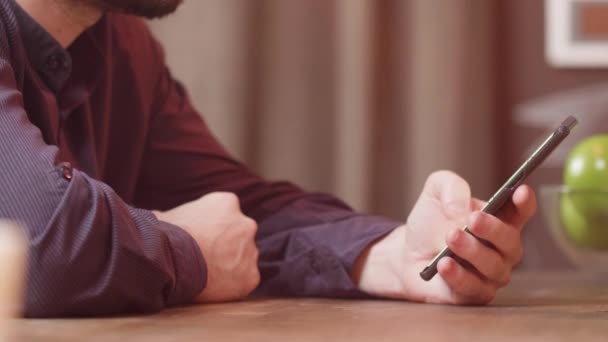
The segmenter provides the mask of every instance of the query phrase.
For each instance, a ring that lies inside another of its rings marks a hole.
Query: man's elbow
[[[30,318],[85,317],[114,315],[132,313],[152,313],[160,311],[164,306],[164,302],[157,296],[148,296],[134,284],[126,284],[119,279],[103,273],[78,271],[66,263],[58,262],[52,263],[30,258],[30,267],[29,274],[25,288],[25,297],[23,309],[24,316]]]

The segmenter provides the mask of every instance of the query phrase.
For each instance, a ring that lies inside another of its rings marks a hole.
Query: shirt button
[[[71,180],[73,176],[71,164],[68,162],[64,162],[60,164],[59,169],[61,176],[65,179],[69,181]]]
[[[55,71],[63,67],[65,62],[64,58],[62,56],[58,55],[51,55],[47,60],[47,66],[51,71]]]

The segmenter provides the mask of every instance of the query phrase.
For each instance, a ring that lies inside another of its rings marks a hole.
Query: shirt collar
[[[49,33],[23,10],[16,2],[12,2],[24,45],[31,64],[36,69],[43,80],[53,91],[58,91],[63,87],[70,76],[72,68],[72,60],[70,54],[55,40],[53,36]]]

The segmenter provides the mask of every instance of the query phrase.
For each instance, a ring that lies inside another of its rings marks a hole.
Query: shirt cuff
[[[357,214],[349,210],[332,208],[330,211],[326,205],[308,203],[295,203],[263,221],[260,225],[258,237],[258,245],[260,252],[260,269],[263,281],[255,293],[259,295],[278,295],[359,298],[370,296],[359,290],[351,276],[352,269],[356,260],[370,244],[389,233],[402,223],[375,216]],[[286,225],[292,229],[285,229]]]
[[[184,230],[167,222],[159,221],[159,229],[167,235],[171,247],[170,250],[172,257],[175,275],[175,283],[173,288],[166,298],[168,306],[188,304],[206,287],[207,277],[207,266],[201,251],[194,239]]]
[[[387,219],[383,217],[371,216],[356,216],[336,224],[342,226],[348,227],[348,233],[345,239],[350,239],[350,243],[344,246],[344,242],[339,241],[340,237],[335,237],[335,241],[331,245],[343,245],[344,249],[335,251],[340,257],[344,266],[349,274],[352,274],[352,269],[356,260],[367,247],[372,243],[383,237],[401,225],[403,225],[403,222],[398,222]]]
[[[318,277],[313,283],[323,279],[322,283],[328,280],[334,282],[334,289],[329,292],[332,297],[355,298],[369,298],[373,297],[359,289],[352,279],[351,274],[356,260],[369,245],[387,235],[403,223],[392,221],[381,217],[361,215],[349,218],[335,223],[331,234],[327,234],[320,246],[312,251],[310,261],[311,265]]]

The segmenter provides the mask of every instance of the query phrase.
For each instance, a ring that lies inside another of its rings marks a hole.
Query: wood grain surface
[[[89,319],[23,320],[15,321],[16,340],[21,341],[276,341],[575,341],[608,341],[608,275],[569,273],[520,273],[515,275],[512,284],[502,291],[491,305],[482,307],[463,307],[422,304],[384,300],[279,299],[257,298],[235,303],[191,306],[169,309],[154,315]]]

